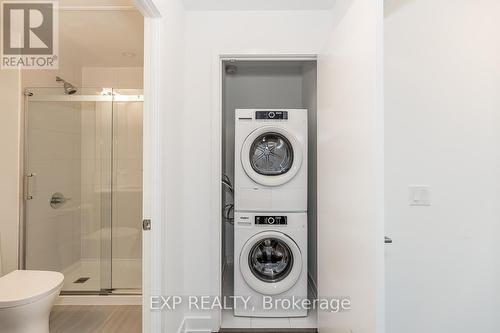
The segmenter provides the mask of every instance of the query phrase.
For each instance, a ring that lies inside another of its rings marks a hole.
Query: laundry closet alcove
[[[231,162],[223,157],[233,147],[223,147],[223,140],[232,128],[226,126],[225,107],[229,107],[224,99],[225,66],[233,60],[242,74],[252,66],[267,66],[296,76],[296,89],[288,105],[231,105],[240,108],[307,108],[312,110],[309,121],[316,124],[315,134],[308,138],[316,148],[308,153],[308,166],[316,170],[316,189],[310,181],[308,208],[315,212],[316,229],[309,230],[308,260],[310,283],[316,284],[318,297],[350,297],[353,309],[338,314],[318,311],[310,327],[317,328],[319,332],[381,332],[383,321],[383,175],[382,41],[383,5],[381,0],[349,0],[315,8],[293,8],[287,5],[270,9],[261,3],[235,8],[240,2],[224,7],[206,5],[198,7],[194,1],[183,2],[172,0],[161,21],[171,32],[161,31],[159,39],[167,42],[166,47],[159,48],[159,59],[165,59],[161,66],[166,74],[159,82],[160,90],[165,92],[158,102],[165,107],[160,119],[162,146],[159,151],[164,176],[162,200],[165,208],[162,213],[164,224],[160,229],[164,251],[155,258],[162,268],[163,294],[223,296],[223,264],[230,262],[231,242],[222,236],[231,231],[222,220],[222,171],[231,171]],[[214,332],[227,328],[223,310],[201,311],[183,306],[174,311],[158,313],[167,332],[187,332],[192,330]],[[303,90],[306,79],[304,66],[313,64],[316,87],[308,92]],[[269,328],[266,323],[249,322],[239,328]],[[271,98],[278,97],[277,92],[261,90]]]

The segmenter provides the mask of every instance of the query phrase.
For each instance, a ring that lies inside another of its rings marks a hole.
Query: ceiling
[[[329,10],[333,8],[336,0],[251,0],[183,0],[185,8],[189,10]]]
[[[66,63],[70,61],[72,65],[83,67],[135,67],[143,65],[143,17],[137,10],[121,10],[117,11],[103,10],[61,10],[59,17],[59,50],[60,62]]]

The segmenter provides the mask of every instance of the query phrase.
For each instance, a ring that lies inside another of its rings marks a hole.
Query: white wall
[[[329,12],[299,12],[234,12],[230,11],[220,12],[186,12],[186,35],[187,41],[185,59],[185,106],[182,118],[182,127],[183,135],[180,141],[182,145],[182,180],[184,249],[184,260],[195,264],[185,265],[183,272],[185,292],[194,295],[217,294],[215,278],[219,268],[215,267],[214,258],[218,258],[218,241],[214,237],[214,232],[219,226],[217,220],[213,218],[212,179],[218,179],[218,170],[213,169],[212,158],[218,154],[218,150],[213,150],[212,129],[218,130],[214,108],[214,79],[216,75],[214,65],[218,54],[244,53],[265,54],[281,53],[288,54],[317,54],[330,32],[331,24]]]
[[[318,279],[318,295],[323,296],[350,297],[352,309],[338,313],[319,311],[319,332],[344,333],[350,332],[367,333],[383,332],[383,297],[380,293],[383,288],[383,156],[382,56],[382,2],[371,0],[340,1],[336,17],[336,27],[318,61],[318,149]]]
[[[2,161],[0,164],[0,211],[1,215],[0,220],[0,263],[2,266],[0,272],[0,276],[18,268],[18,246],[20,183],[19,161],[20,153],[20,147],[19,142],[20,138],[21,118],[21,101],[22,97],[20,72],[16,70],[0,70],[0,103],[1,107],[0,116],[0,156],[2,156]]]
[[[84,87],[95,87],[97,88],[102,87],[120,89],[143,89],[143,67],[81,67],[81,85]]]
[[[386,153],[386,190],[387,232],[395,242],[387,248],[387,333],[488,332],[500,332],[500,290],[500,148],[500,38],[500,3],[495,0],[466,1],[427,0],[411,1],[394,1],[385,18]],[[428,207],[410,207],[408,201],[408,185],[430,185],[432,206]]]

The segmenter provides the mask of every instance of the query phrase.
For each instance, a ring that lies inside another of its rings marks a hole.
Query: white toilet
[[[64,275],[58,272],[46,271],[16,270],[4,276],[0,277],[0,332],[11,333],[49,333],[49,318],[51,310],[62,287],[64,279]]]

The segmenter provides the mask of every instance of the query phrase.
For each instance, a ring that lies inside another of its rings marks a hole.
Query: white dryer
[[[307,307],[293,308],[288,306],[292,301],[300,302],[307,298],[307,213],[261,213],[255,212],[249,213],[235,212],[234,276],[234,295],[249,299],[247,306],[244,302],[234,301],[234,316],[265,317],[294,317],[307,316]]]
[[[235,211],[307,212],[307,109],[236,109],[235,116]]]

